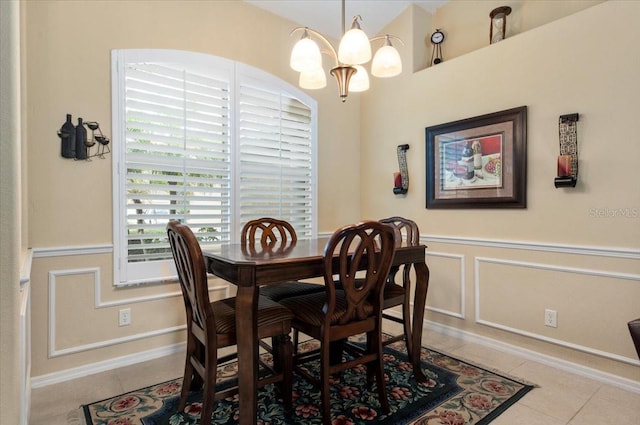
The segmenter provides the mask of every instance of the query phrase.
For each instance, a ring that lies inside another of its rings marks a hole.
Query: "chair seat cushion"
[[[386,283],[384,287],[383,302],[383,309],[385,309],[403,304],[405,295],[405,290],[403,286],[393,283]],[[335,282],[336,288],[341,288],[341,283],[337,281]]]
[[[260,287],[260,295],[274,301],[281,301],[282,299],[292,297],[314,293],[325,292],[324,286],[323,285],[294,281],[289,281],[281,283],[268,285]]]
[[[279,302],[293,313],[296,320],[318,327],[322,324],[324,317],[323,308],[326,302],[327,296],[325,291],[321,292],[283,299]],[[338,289],[336,292],[336,306],[330,321],[331,324],[336,324],[346,311],[347,306],[345,298],[345,294],[343,290]],[[373,314],[373,307],[370,303],[366,303],[364,309],[366,314]]]
[[[267,326],[285,321],[290,322],[294,317],[289,309],[274,301],[261,296],[258,299],[258,317],[257,324],[258,328]],[[214,312],[216,323],[216,332],[219,334],[230,334],[235,333],[236,307],[236,298],[232,297],[210,303]]]

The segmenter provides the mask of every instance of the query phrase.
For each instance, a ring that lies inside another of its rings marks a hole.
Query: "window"
[[[112,55],[113,114],[114,270],[116,286],[160,281],[174,277],[173,262],[165,228],[169,219],[176,219],[190,226],[203,246],[237,240],[242,225],[248,220],[265,216],[279,217],[292,223],[301,239],[316,233],[316,102],[294,87],[260,70],[224,59],[198,53],[166,50],[115,50]]]

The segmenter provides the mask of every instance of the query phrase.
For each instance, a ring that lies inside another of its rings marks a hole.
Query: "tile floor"
[[[640,394],[629,392],[589,379],[552,368],[516,356],[491,349],[485,346],[431,332],[428,337],[428,345],[434,348],[529,381],[539,385],[491,423],[495,425],[640,425]],[[77,412],[79,406],[180,376],[182,372],[183,353],[166,357],[41,388],[33,389],[30,425],[81,425],[70,412]]]

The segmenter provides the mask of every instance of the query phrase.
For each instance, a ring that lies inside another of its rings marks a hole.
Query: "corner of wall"
[[[420,7],[413,5],[411,9],[412,13],[411,18],[412,37],[411,41],[412,61],[412,72],[416,72],[428,67],[432,47],[429,41],[429,36],[432,31],[432,16]]]

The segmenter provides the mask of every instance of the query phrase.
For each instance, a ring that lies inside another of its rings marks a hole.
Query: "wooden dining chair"
[[[411,359],[412,347],[411,299],[411,274],[412,264],[392,266],[386,283],[384,288],[383,299],[383,318],[403,325],[403,334],[396,335],[383,341],[383,345],[387,345],[404,339],[409,357]],[[379,220],[382,223],[390,225],[397,229],[400,237],[396,239],[396,246],[399,247],[403,245],[418,245],[420,233],[417,224],[413,221],[404,217],[395,216]],[[398,317],[384,312],[384,311],[398,306],[402,306],[402,317]],[[396,277],[400,271],[401,283],[396,283]],[[421,329],[413,329],[417,332],[421,332]],[[419,326],[422,324],[414,324],[414,326]]]
[[[208,424],[211,419],[214,402],[237,392],[236,386],[220,391],[216,391],[216,374],[218,366],[236,357],[236,353],[218,358],[218,349],[237,344],[235,324],[236,320],[235,297],[210,302],[205,261],[198,241],[188,226],[172,221],[167,224],[167,232],[183,296],[187,321],[187,348],[183,382],[178,411],[183,413],[190,390],[194,391],[204,387],[203,401],[200,424]],[[259,296],[257,316],[258,338],[276,338],[277,344],[272,367],[263,362],[259,365],[270,370],[269,374],[257,381],[258,388],[271,383],[279,382],[286,414],[290,413],[292,405],[292,348],[290,336],[292,315],[288,309],[271,300]]]
[[[275,253],[284,253],[296,246],[297,238],[297,233],[291,224],[284,220],[268,217],[248,221],[243,227],[241,233],[241,241],[243,249],[252,255],[266,257]],[[260,295],[271,300],[278,302],[285,298],[313,293],[324,292],[322,285],[296,281],[285,281],[260,287]],[[294,329],[293,336],[293,351],[297,352],[299,336],[298,331]],[[261,346],[270,352],[271,347],[262,341]]]
[[[323,257],[325,291],[284,299],[280,302],[291,309],[294,316],[292,327],[320,341],[319,355],[320,363],[319,378],[304,367],[304,363],[314,358],[310,353],[301,353],[294,355],[294,367],[297,373],[320,387],[323,424],[331,425],[330,375],[366,363],[369,382],[375,379],[379,401],[383,412],[389,413],[389,405],[386,394],[383,364],[381,323],[382,295],[395,252],[395,232],[392,227],[375,221],[367,221],[339,228],[326,244]],[[331,355],[332,344],[344,342],[348,337],[366,333],[366,350],[350,359],[335,362]]]
[[[268,257],[270,254],[286,252],[295,246],[297,239],[297,235],[294,228],[289,222],[274,218],[264,217],[259,219],[251,220],[244,225],[241,232],[241,242],[245,251],[251,252],[253,256],[261,256]],[[292,281],[287,281],[260,287],[260,294],[265,297],[278,302],[284,298],[312,293],[323,292],[325,288],[321,285],[306,282]]]

